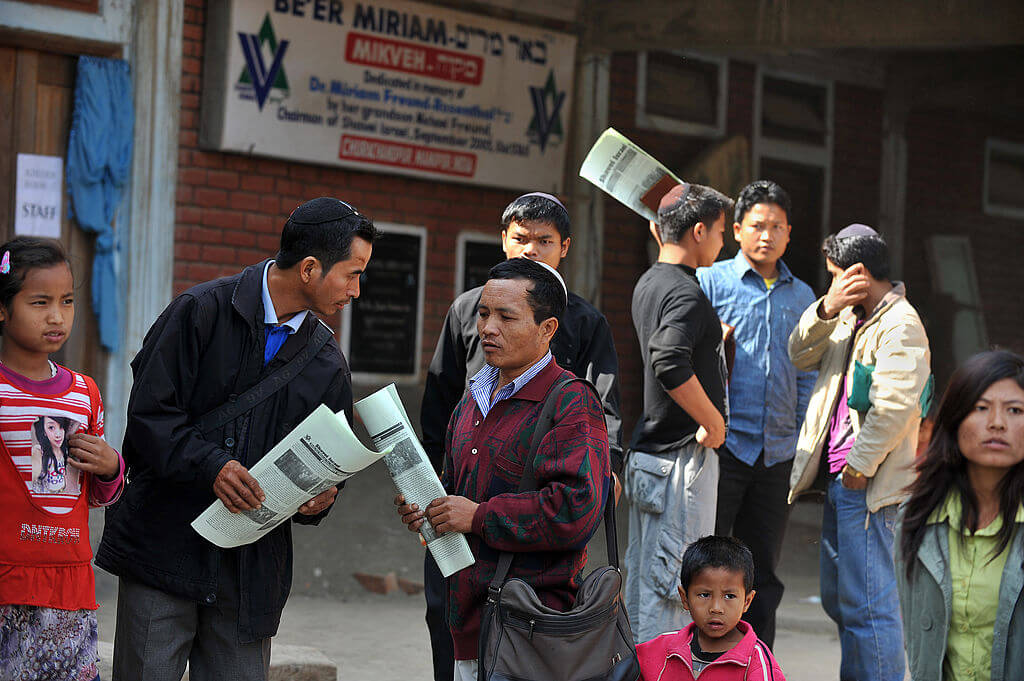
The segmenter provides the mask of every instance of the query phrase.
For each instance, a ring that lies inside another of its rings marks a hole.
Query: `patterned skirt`
[[[15,681],[92,681],[98,678],[98,635],[95,611],[89,610],[74,611],[43,607],[16,605],[0,605],[0,679]]]

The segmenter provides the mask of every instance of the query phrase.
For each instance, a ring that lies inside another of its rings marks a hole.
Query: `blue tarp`
[[[81,228],[97,234],[92,275],[92,305],[97,316],[102,347],[116,353],[120,343],[119,296],[115,258],[117,242],[112,222],[131,169],[134,115],[132,86],[128,64],[122,60],[80,56],[78,63],[72,126],[69,139],[66,169],[67,189],[71,197],[71,211]]]

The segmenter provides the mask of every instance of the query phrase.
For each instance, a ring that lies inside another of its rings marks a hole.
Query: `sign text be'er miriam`
[[[211,5],[207,29],[209,37],[203,100],[201,143],[206,148],[367,170],[493,186],[560,191],[563,179],[576,41],[571,35],[453,10],[397,0],[371,3],[342,0],[232,0]]]

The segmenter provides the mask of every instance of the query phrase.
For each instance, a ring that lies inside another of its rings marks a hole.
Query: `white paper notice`
[[[60,157],[29,154],[17,154],[15,233],[19,234],[55,238],[61,238],[63,159]]]

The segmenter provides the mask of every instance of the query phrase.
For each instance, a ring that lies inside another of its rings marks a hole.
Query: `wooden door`
[[[5,103],[0,109],[0,236],[5,241],[14,236],[15,181],[17,154],[22,153],[59,156],[66,160],[72,113],[77,57],[45,52],[24,47],[0,45],[0,101]],[[92,376],[103,388],[107,354],[100,348],[97,322],[91,304],[91,276],[94,236],[86,233],[69,217],[69,200],[65,194],[62,210],[61,239],[70,256],[76,284],[75,296],[76,308],[74,328],[62,350],[53,357],[54,361]]]

